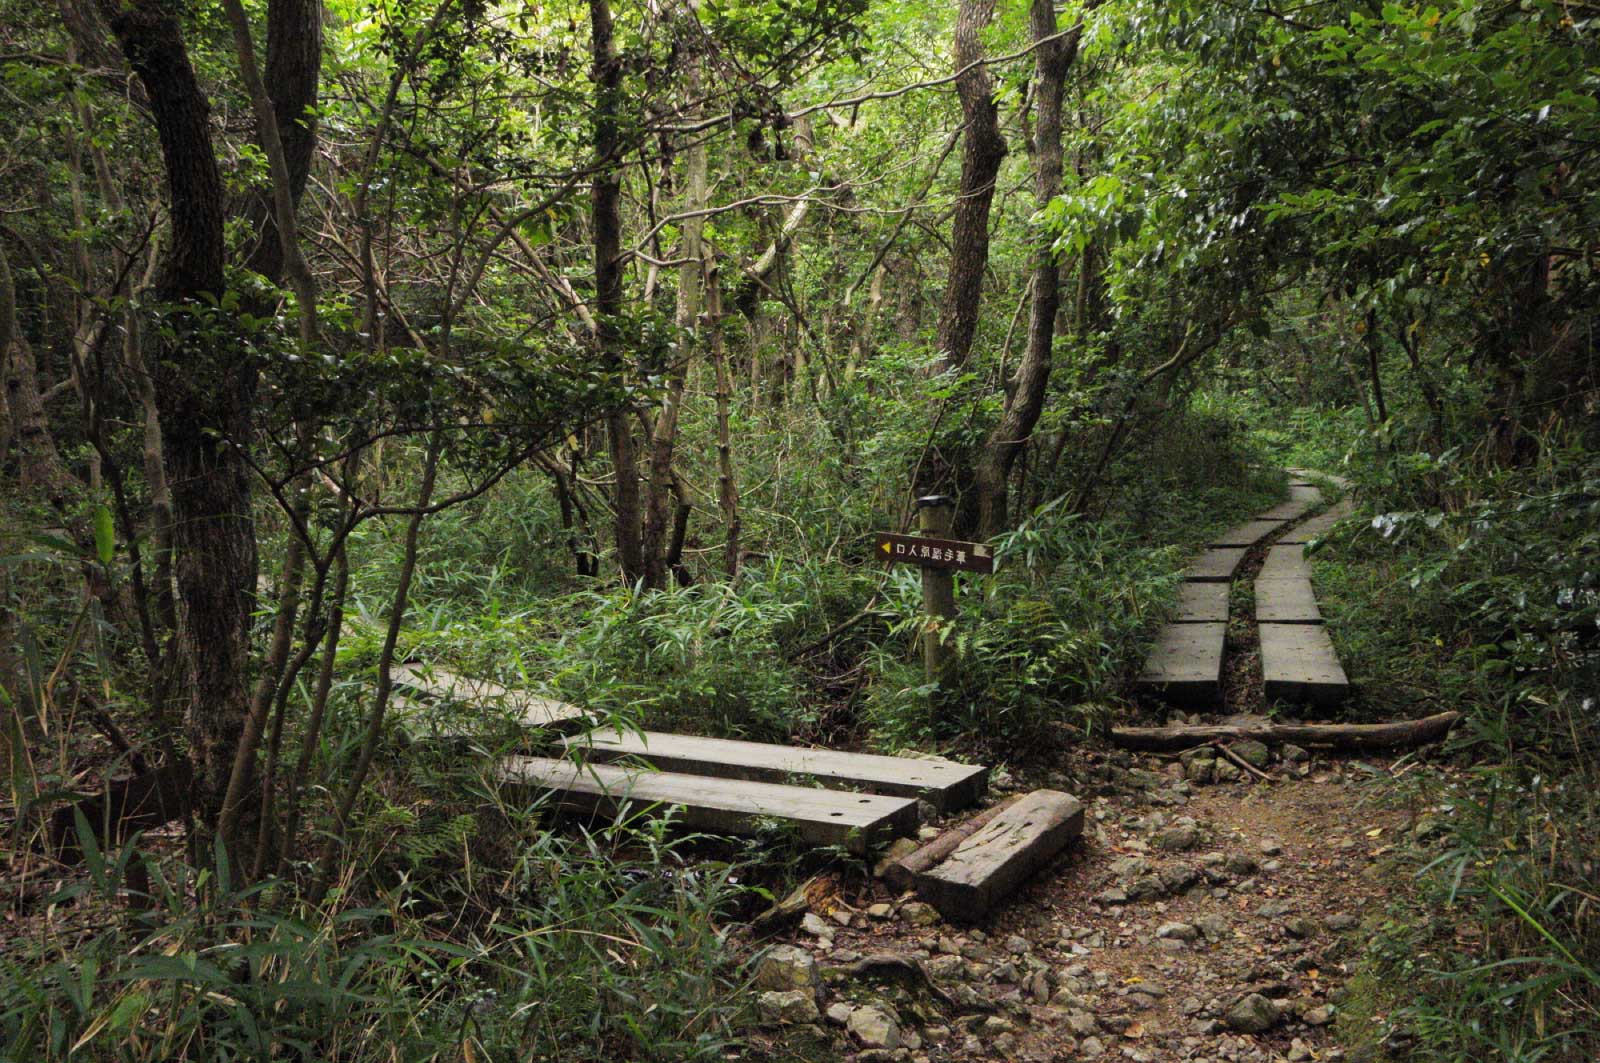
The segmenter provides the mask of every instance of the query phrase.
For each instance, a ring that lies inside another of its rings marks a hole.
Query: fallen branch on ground
[[[1111,741],[1122,748],[1149,751],[1168,751],[1217,742],[1252,739],[1271,745],[1289,743],[1351,751],[1420,746],[1443,738],[1461,718],[1461,713],[1452,711],[1437,714],[1417,720],[1374,724],[1334,724],[1190,725],[1154,728],[1126,727],[1112,728]]]

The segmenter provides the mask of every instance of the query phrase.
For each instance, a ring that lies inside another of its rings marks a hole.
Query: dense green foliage
[[[470,758],[396,723],[385,673],[417,661],[578,702],[623,725],[887,751],[929,751],[1039,769],[1137,713],[1128,685],[1193,547],[1279,496],[1287,463],[1348,476],[1358,511],[1315,552],[1331,633],[1359,688],[1347,716],[1370,721],[1461,709],[1449,786],[1402,775],[1381,793],[1427,810],[1427,827],[1391,871],[1415,880],[1382,918],[1364,962],[1387,1026],[1340,1031],[1401,1058],[1565,1063],[1600,1054],[1600,398],[1596,344],[1600,20],[1565,2],[1067,4],[1051,17],[1075,50],[1064,68],[1060,189],[1035,195],[1045,47],[1020,1],[977,20],[1001,143],[971,349],[949,358],[966,119],[947,60],[956,7],[845,0],[640,4],[194,2],[0,3],[0,694],[15,932],[0,961],[0,1059],[713,1059],[740,1043],[744,976],[718,927],[794,870],[781,836],[748,849],[677,839],[645,821],[588,836],[506,808]],[[951,490],[973,535],[975,460],[1019,441],[995,576],[960,580],[953,683],[925,679],[918,577],[872,559],[872,533],[909,528],[914,493]],[[47,813],[149,765],[197,762],[216,737],[245,751],[232,776],[198,778],[194,830],[101,845],[94,823],[77,824],[86,866],[50,887]],[[265,55],[271,103],[289,86],[269,18],[294,8],[322,27],[313,107],[279,119],[279,139],[309,138],[299,187],[285,187],[238,50],[236,13]],[[169,21],[208,113],[194,142],[163,154],[165,77],[145,77],[131,12]],[[992,438],[1024,395],[1043,251],[1060,271],[1036,419],[1015,442]],[[179,292],[189,227],[217,220],[218,284]],[[473,706],[444,706],[491,753],[524,740]],[[175,158],[214,162],[224,203],[185,198]],[[245,500],[239,514],[193,486],[214,473]],[[299,230],[279,244],[275,193],[291,199]],[[149,911],[119,910],[122,885],[154,898]],[[88,912],[80,935],[39,914]]]

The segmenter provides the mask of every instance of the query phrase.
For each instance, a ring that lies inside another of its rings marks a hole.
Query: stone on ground
[[[874,1005],[860,1006],[851,1011],[847,1021],[847,1028],[865,1047],[891,1049],[900,1047],[903,1039],[897,1017],[885,1008]]]
[[[762,992],[757,999],[757,1009],[761,1021],[768,1024],[799,1024],[816,1022],[820,1017],[813,993],[809,990],[795,989],[791,990]]]
[[[1229,1027],[1237,1031],[1247,1033],[1264,1033],[1274,1028],[1281,1021],[1282,1011],[1276,1003],[1258,993],[1250,993],[1227,1011],[1224,1020]]]
[[[810,952],[796,946],[782,945],[768,950],[758,962],[755,978],[757,986],[764,989],[782,991],[796,989],[814,989],[819,981],[815,959]]]

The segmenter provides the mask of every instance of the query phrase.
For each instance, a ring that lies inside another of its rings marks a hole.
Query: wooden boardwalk
[[[780,784],[710,778],[705,776],[596,763],[579,765],[566,758],[515,756],[500,760],[496,772],[503,786],[549,796],[553,806],[563,812],[612,817],[629,805],[637,810],[657,805],[675,809],[683,826],[698,830],[731,834],[754,834],[770,823],[786,824],[796,830],[800,838],[815,845],[839,845],[861,854],[889,838],[914,833],[919,823],[917,799]]]
[[[564,743],[568,751],[593,760],[608,762],[633,757],[660,770],[720,778],[782,783],[797,780],[830,788],[857,788],[881,794],[925,799],[942,811],[960,808],[975,803],[986,787],[988,768],[948,760],[895,757],[657,732],[623,732],[609,730],[568,737]]]
[[[1221,707],[1222,667],[1226,637],[1230,583],[1251,546],[1282,533],[1270,548],[1254,585],[1256,615],[1268,698],[1329,704],[1347,695],[1349,685],[1325,630],[1311,581],[1311,567],[1303,544],[1322,535],[1354,508],[1343,500],[1320,515],[1283,531],[1289,522],[1297,521],[1322,503],[1322,492],[1308,473],[1292,469],[1289,499],[1224,533],[1186,568],[1176,617],[1160,631],[1135,685],[1139,690],[1187,706]]]

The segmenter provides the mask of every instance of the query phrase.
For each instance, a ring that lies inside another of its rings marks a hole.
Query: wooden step
[[[1306,557],[1303,545],[1277,544],[1271,547],[1257,577],[1258,582],[1279,579],[1310,579],[1311,575],[1310,561]]]
[[[839,845],[859,854],[892,837],[914,834],[919,822],[917,799],[742,780],[734,780],[597,763],[580,766],[567,759],[517,756],[503,758],[497,766],[501,783],[512,788],[554,794],[553,805],[562,811],[614,817],[625,804],[637,806],[664,805],[678,809],[678,822],[691,829],[722,834],[754,834],[773,820],[792,826],[803,840],[816,845]]]
[[[964,922],[977,921],[1082,834],[1085,812],[1080,800],[1055,790],[1039,790],[1026,795],[964,841],[944,861],[915,877],[917,892],[947,919]]]
[[[1303,544],[1315,538],[1322,538],[1340,521],[1354,513],[1354,505],[1347,500],[1342,500],[1321,514],[1310,518],[1286,533],[1278,542],[1288,544]]]
[[[566,733],[591,723],[591,714],[580,707],[520,690],[510,689],[491,681],[461,676],[438,666],[406,663],[392,667],[390,674],[395,685],[406,691],[420,694],[450,706],[479,710],[486,721],[511,719],[517,726],[528,729],[547,729]],[[469,711],[461,723],[452,727],[455,737],[468,737],[473,728]],[[411,710],[419,715],[433,715],[443,720],[450,714],[434,708],[422,709],[414,703]]]
[[[1310,581],[1306,579],[1258,579],[1254,585],[1256,618],[1259,623],[1320,623],[1322,619]]]
[[[1142,690],[1178,704],[1216,707],[1221,701],[1221,667],[1227,625],[1223,623],[1173,623],[1163,627],[1136,683]]]
[[[662,771],[779,783],[801,778],[831,788],[856,788],[875,793],[925,799],[943,812],[973,804],[986,788],[988,768],[941,759],[922,759],[875,755],[656,732],[621,732],[609,729],[565,738],[568,750],[582,750],[588,758],[607,762],[634,756]]]
[[[1244,523],[1222,534],[1212,541],[1211,545],[1215,547],[1248,547],[1271,535],[1283,527],[1284,521],[1255,519]]]
[[[1227,622],[1230,590],[1228,583],[1212,582],[1185,582],[1179,586],[1178,611],[1174,623]]]
[[[1228,582],[1246,554],[1246,550],[1239,548],[1210,548],[1194,559],[1183,575],[1186,580],[1204,582]]]
[[[1349,694],[1349,682],[1339,662],[1326,628],[1322,625],[1270,623],[1258,625],[1266,699],[1311,703],[1320,706],[1334,705]]]

